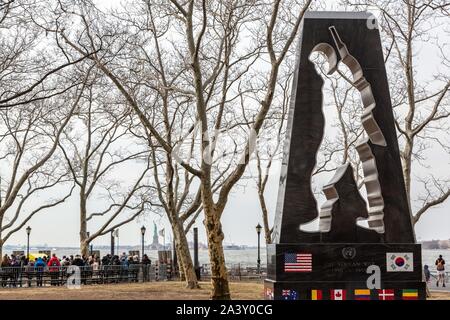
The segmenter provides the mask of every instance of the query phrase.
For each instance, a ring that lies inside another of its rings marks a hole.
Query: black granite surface
[[[408,281],[421,280],[422,275],[421,252],[421,244],[367,244],[341,243],[339,244],[274,244],[268,245],[267,265],[268,265],[267,277],[272,280],[283,281],[361,281],[367,279],[368,275],[366,272],[368,266],[373,265],[380,267],[381,275],[381,281],[395,280],[396,281]],[[312,272],[284,272],[284,258],[286,253],[303,253],[312,255]],[[386,253],[411,253],[413,257],[413,271],[404,272],[388,272],[386,264]],[[354,255],[350,257],[343,254],[351,250]]]
[[[311,299],[311,290],[322,290],[324,300],[331,299],[330,290],[339,289],[346,290],[348,300],[356,299],[355,289],[367,289],[368,267],[377,266],[380,271],[380,289],[395,290],[395,300],[404,299],[402,290],[416,290],[418,299],[425,299],[425,284],[422,279],[421,246],[415,242],[403,177],[390,97],[379,32],[374,26],[372,17],[369,13],[329,12],[310,12],[305,15],[300,34],[296,71],[293,84],[291,104],[288,116],[287,131],[274,226],[273,244],[267,246],[267,278],[265,282],[265,299],[285,299],[287,291],[293,293],[290,298],[301,299]],[[324,129],[324,117],[322,111],[322,78],[316,73],[313,63],[308,59],[312,49],[319,43],[327,43],[337,51],[329,29],[331,25],[335,28],[351,54],[360,64],[365,78],[371,86],[376,105],[372,113],[386,141],[386,146],[367,143],[374,157],[384,205],[384,234],[356,226],[356,218],[368,217],[366,203],[358,191],[350,165],[342,169],[333,181],[333,187],[339,196],[331,205],[331,227],[325,232],[302,232],[299,225],[312,221],[319,216],[317,205],[311,189],[311,175],[315,167],[316,153],[322,141]],[[284,269],[288,256],[300,254],[311,258],[312,264],[305,269],[295,271]],[[388,254],[406,254],[409,258],[409,269],[388,269]],[[370,300],[377,300],[381,297],[376,289],[370,289]]]
[[[352,54],[361,65],[365,77],[372,87],[374,97],[377,105],[373,112],[375,118],[387,142],[387,147],[373,146],[385,205],[384,212],[384,222],[385,226],[384,241],[390,243],[414,243],[414,237],[404,183],[389,91],[379,32],[377,29],[368,29],[368,13],[355,13],[353,19],[351,13],[328,12],[324,13],[308,13],[303,21],[297,55],[297,71],[294,79],[291,103],[288,117],[287,132],[276,212],[273,239],[275,243],[317,243],[334,240],[320,237],[319,233],[307,233],[300,230],[300,224],[310,222],[318,216],[317,204],[311,190],[311,174],[315,165],[317,151],[323,138],[324,122],[322,111],[322,90],[323,80],[316,72],[313,64],[309,59],[310,52],[318,43],[325,42],[336,48],[328,28],[334,26]],[[370,236],[366,238],[357,238],[358,242],[372,243],[374,239]]]

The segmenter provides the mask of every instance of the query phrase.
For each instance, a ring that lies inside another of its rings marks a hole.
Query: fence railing
[[[153,265],[132,264],[127,266],[117,265],[107,265],[101,266],[97,269],[90,266],[60,266],[36,267],[32,266],[16,267],[8,267],[0,268],[0,281],[1,287],[38,287],[51,285],[56,286],[79,283],[84,285],[89,284],[121,283],[126,282],[138,282],[155,281],[170,280],[172,276],[171,267],[165,264]]]
[[[91,266],[83,266],[79,267],[73,266],[55,266],[37,267],[33,266],[13,267],[6,267],[0,268],[0,288],[11,287],[29,287],[58,286],[76,284],[84,285],[93,284],[128,283],[136,282],[165,281],[175,280],[179,279],[178,273],[174,270],[170,264],[142,265],[144,264],[131,264],[127,266],[117,265],[103,265],[96,269]],[[239,264],[227,265],[228,271],[228,276],[231,281],[259,281],[265,278],[266,274],[266,269],[253,267],[243,266]],[[210,280],[211,276],[210,267],[207,263],[200,267],[200,280]]]
[[[254,280],[255,281],[259,281],[265,278],[267,273],[266,271],[266,267],[262,267],[258,268],[253,266],[248,266],[244,265],[237,263],[239,264],[228,264],[227,266],[228,276],[229,280],[234,281],[250,281]],[[210,268],[210,264],[203,264],[200,268],[200,274],[202,280],[209,280],[211,277]]]

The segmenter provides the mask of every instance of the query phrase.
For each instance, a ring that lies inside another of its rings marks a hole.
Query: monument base
[[[426,286],[422,279],[421,245],[417,244],[376,244],[344,243],[342,244],[270,244],[267,249],[268,255],[267,278],[264,283],[265,299],[306,300],[426,300]]]

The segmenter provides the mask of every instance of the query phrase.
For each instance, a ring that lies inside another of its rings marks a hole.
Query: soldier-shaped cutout
[[[361,122],[367,137],[357,142],[355,147],[361,161],[364,178],[364,183],[367,193],[367,204],[368,218],[358,217],[354,223],[361,227],[376,231],[380,234],[384,233],[383,211],[384,205],[376,162],[372,150],[373,145],[385,147],[386,143],[385,139],[374,117],[372,112],[376,105],[370,84],[366,80],[359,62],[350,54],[345,43],[341,40],[339,35],[333,25],[329,29],[340,55],[342,62],[348,67],[352,74],[353,78],[353,85],[360,93],[364,110],[361,118]],[[314,232],[329,233],[332,228],[332,219],[333,211],[339,199],[339,188],[347,193],[357,193],[360,199],[359,191],[355,188],[351,189],[338,187],[339,183],[344,184],[355,184],[352,177],[353,173],[351,166],[347,163],[337,168],[333,177],[322,189],[326,199],[325,203],[321,206],[318,218],[312,221],[300,225],[300,230],[306,232]],[[312,49],[312,52],[319,52],[325,55],[329,64],[328,75],[332,74],[337,70],[338,64],[337,54],[332,46],[326,43],[320,43]]]

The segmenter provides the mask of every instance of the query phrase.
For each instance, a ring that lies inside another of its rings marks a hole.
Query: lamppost
[[[111,245],[111,256],[114,256],[115,246],[115,230],[111,230],[111,239],[110,237]]]
[[[144,237],[146,230],[145,226],[143,226],[141,227],[142,243],[142,251],[141,260],[144,255]]]
[[[258,223],[257,227],[256,225],[256,229],[258,236],[258,248],[257,265],[257,271],[259,275],[260,273],[260,268],[261,264],[260,255],[260,236],[262,228],[262,226]]]
[[[26,229],[27,237],[27,261],[29,261],[29,242],[31,230],[31,228],[29,225]]]

